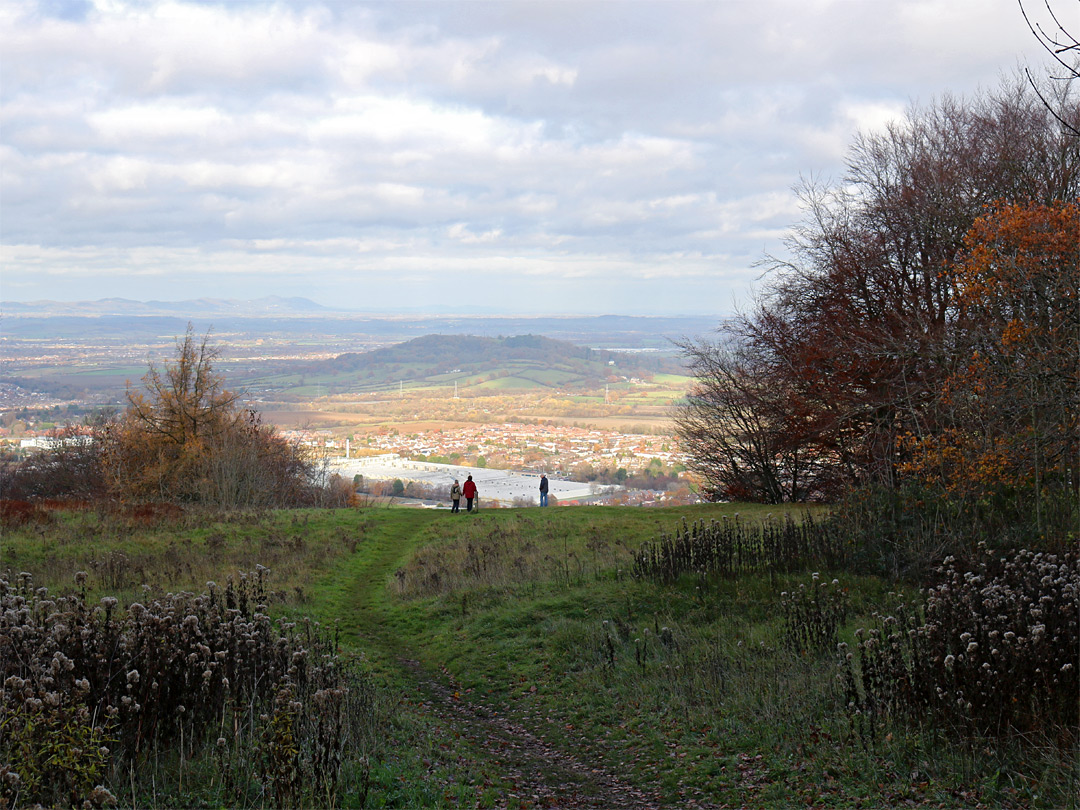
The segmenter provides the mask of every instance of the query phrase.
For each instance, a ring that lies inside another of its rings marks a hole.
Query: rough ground
[[[479,754],[478,768],[498,776],[500,783],[508,783],[510,788],[496,797],[494,807],[565,808],[625,808],[629,810],[647,810],[672,806],[659,796],[643,792],[598,763],[585,761],[547,743],[539,730],[504,715],[501,710],[477,700],[475,696],[455,689],[448,672],[428,670],[401,648],[401,640],[382,619],[379,596],[389,576],[404,561],[403,538],[376,535],[364,541],[373,544],[364,567],[350,572],[347,602],[362,647],[381,650],[385,661],[394,661],[405,672],[420,712],[434,719],[444,733],[463,736]],[[679,802],[679,807],[692,808],[710,807],[689,797]]]
[[[649,795],[630,785],[606,770],[583,762],[552,747],[529,729],[492,709],[466,699],[442,681],[424,672],[417,661],[403,660],[402,664],[415,679],[423,707],[434,717],[452,727],[484,753],[487,766],[497,772],[511,784],[510,789],[497,806],[522,805],[546,808],[624,808],[631,810],[650,810],[665,806],[658,797]]]

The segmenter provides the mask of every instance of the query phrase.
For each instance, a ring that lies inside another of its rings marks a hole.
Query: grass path
[[[426,763],[427,773],[436,774],[449,768],[474,775],[476,802],[485,807],[639,808],[643,810],[661,806],[659,797],[642,792],[595,762],[586,762],[552,746],[534,729],[455,687],[452,677],[439,661],[426,658],[423,650],[409,646],[409,640],[418,636],[410,630],[406,614],[393,608],[387,582],[406,561],[432,522],[447,516],[419,510],[397,510],[386,515],[364,534],[363,551],[345,560],[328,576],[325,619],[336,618],[340,623],[343,638],[365,652],[373,670],[400,692],[399,711],[407,712],[437,738],[428,747],[456,762]]]

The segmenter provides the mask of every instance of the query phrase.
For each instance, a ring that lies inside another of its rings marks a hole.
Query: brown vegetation
[[[1075,394],[1076,199],[1080,191],[1080,141],[1066,135],[1030,91],[1022,84],[966,102],[950,99],[910,112],[905,122],[856,140],[849,159],[847,185],[833,189],[808,182],[802,190],[807,217],[790,243],[794,261],[772,261],[770,276],[756,308],[727,326],[724,342],[685,345],[700,384],[679,418],[681,434],[716,495],[770,501],[835,496],[847,488],[867,484],[895,487],[902,481],[910,453],[902,438],[911,434],[930,441],[942,426],[943,389],[970,369],[974,350],[1010,382],[977,381],[1033,397],[1053,396],[1058,386]],[[993,425],[993,431],[1075,434],[1075,419],[1056,406],[1044,416],[1021,407],[1007,409],[1010,424]],[[1040,356],[1017,367],[1017,344],[1036,339]],[[1030,370],[1036,365],[1055,378],[1054,388],[1031,388]],[[1080,120],[1080,107],[1072,97],[1067,112]],[[974,433],[991,424],[959,426]]]
[[[848,711],[859,734],[873,738],[887,716],[899,717],[921,723],[928,721],[968,738],[973,735],[997,736],[1024,735],[1032,742],[1076,743],[1077,695],[1080,691],[1080,558],[1075,553],[1063,556],[1022,551],[1003,557],[982,547],[977,563],[969,567],[949,557],[935,573],[935,585],[924,591],[925,604],[896,604],[885,614],[878,614],[871,630],[857,632],[854,653],[841,644],[841,659]]]
[[[965,101],[948,98],[910,112],[905,121],[854,142],[844,187],[804,186],[805,220],[791,241],[792,262],[774,260],[756,308],[727,325],[722,341],[685,344],[699,382],[677,419],[683,443],[714,497],[771,501],[839,498],[860,490],[881,489],[887,523],[873,526],[879,541],[886,540],[913,514],[925,513],[928,528],[949,543],[986,534],[1005,544],[1027,531],[1059,543],[1074,525],[1080,496],[1080,423],[1076,403],[1080,349],[1076,304],[1080,181],[1080,140],[1067,134],[1025,82]],[[1080,122],[1080,103],[1067,93],[1061,113]]]
[[[323,471],[297,444],[288,441],[263,424],[258,412],[242,406],[237,394],[226,389],[221,375],[213,368],[219,351],[210,345],[208,336],[197,342],[189,325],[186,335],[177,342],[175,359],[159,369],[152,364],[143,379],[144,390],[128,389],[128,408],[121,416],[80,429],[68,428],[55,432],[49,448],[3,470],[4,493],[19,498],[64,497],[106,497],[124,502],[195,503],[224,507],[316,505],[327,496]],[[335,492],[333,502],[342,503],[341,493]]]
[[[253,793],[279,807],[326,803],[335,794],[346,759],[360,759],[373,734],[373,686],[355,664],[338,656],[336,639],[310,623],[272,622],[266,614],[265,568],[196,596],[186,593],[155,597],[121,608],[116,598],[106,596],[97,606],[87,603],[84,574],[77,575],[78,594],[53,597],[24,574],[13,582],[0,577],[0,717],[4,718],[0,757],[0,807],[30,805],[100,807],[118,802],[112,790],[154,773],[162,753],[175,760],[182,788],[184,767],[199,761],[211,770],[223,803],[246,805]],[[136,805],[134,794],[124,804]]]

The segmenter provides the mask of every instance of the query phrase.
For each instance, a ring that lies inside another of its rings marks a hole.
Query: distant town
[[[468,463],[508,469],[534,469],[569,474],[586,464],[598,469],[624,469],[629,473],[654,467],[684,469],[685,457],[672,449],[675,440],[669,436],[623,434],[610,431],[557,424],[527,424],[505,423],[407,432],[405,428],[386,428],[376,433],[342,438],[329,429],[315,430],[285,430],[282,435],[309,445],[323,448],[331,455],[350,457],[387,453],[418,460],[430,460],[445,463]]]
[[[650,503],[694,500],[696,488],[670,421],[671,404],[684,395],[689,383],[670,348],[676,329],[701,326],[693,322],[654,323],[645,318],[617,323],[618,332],[588,331],[602,323],[581,319],[573,323],[575,343],[532,335],[506,338],[466,336],[508,327],[568,329],[569,322],[545,321],[514,323],[479,321],[438,324],[467,334],[401,339],[430,324],[372,321],[365,325],[372,332],[343,331],[343,321],[320,323],[285,319],[267,334],[264,321],[232,322],[215,366],[266,422],[289,440],[334,463],[384,457],[400,465],[435,465],[527,475],[545,473],[554,480],[581,484],[565,502]],[[12,333],[0,340],[0,450],[10,458],[47,446],[56,428],[82,424],[125,408],[127,387],[138,390],[149,363],[168,363],[174,338],[147,332],[148,323],[131,317],[103,331],[99,321],[88,317],[34,317],[14,315]],[[364,481],[369,490],[388,490],[394,478],[380,480],[369,472]],[[619,351],[588,348],[603,345],[626,347]],[[509,504],[516,496],[498,499]]]
[[[531,502],[535,486],[522,484],[515,475],[490,476],[494,470],[536,478],[542,473],[567,483],[568,502],[662,504],[696,502],[683,454],[673,449],[673,437],[629,434],[557,424],[541,425],[508,423],[408,432],[391,429],[373,435],[335,438],[330,431],[284,431],[287,437],[324,450],[337,468],[351,475],[362,475],[369,486],[373,481],[392,482],[394,478],[425,483],[452,479],[454,470],[478,475],[481,469],[491,481],[499,481],[496,498],[503,505],[511,505],[516,498]],[[429,471],[439,473],[443,479],[427,475]]]

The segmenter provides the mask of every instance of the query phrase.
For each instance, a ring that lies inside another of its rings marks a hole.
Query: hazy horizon
[[[55,305],[99,304],[110,301],[121,301],[126,303],[148,305],[152,304],[173,305],[203,301],[219,301],[223,303],[254,304],[272,297],[284,301],[301,300],[321,308],[308,314],[317,314],[321,311],[331,314],[379,316],[391,316],[404,315],[416,317],[431,316],[436,317],[461,316],[465,317],[582,318],[614,317],[669,319],[696,319],[718,317],[709,312],[676,312],[668,313],[615,311],[603,310],[569,312],[565,311],[512,311],[498,310],[492,307],[470,307],[454,308],[450,306],[419,308],[410,307],[359,309],[332,306],[305,296],[271,296],[247,299],[222,298],[215,296],[199,296],[195,298],[161,299],[134,299],[121,296],[104,296],[99,298],[79,299],[47,298],[29,299],[0,298],[0,309],[4,304],[33,305]],[[301,314],[294,311],[282,313],[284,316]]]

